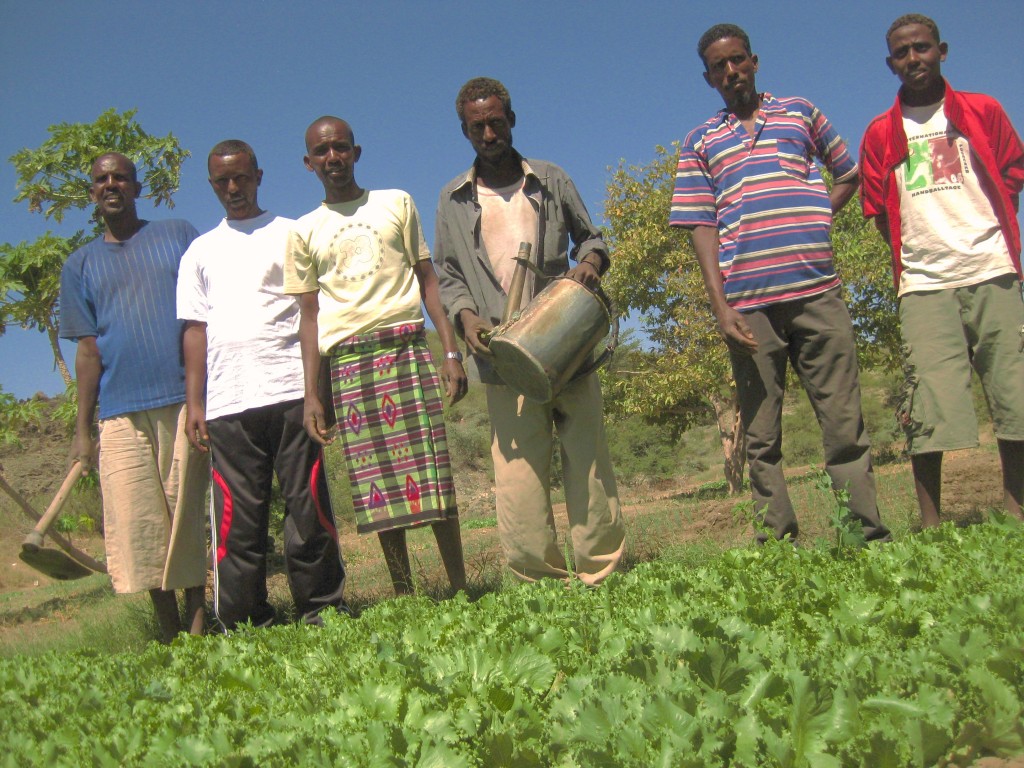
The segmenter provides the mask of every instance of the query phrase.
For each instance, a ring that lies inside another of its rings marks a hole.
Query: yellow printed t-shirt
[[[335,345],[355,335],[423,322],[419,285],[413,268],[416,263],[430,258],[416,207],[411,197],[401,190],[373,190],[348,203],[325,204],[297,220],[289,238],[285,259],[285,293],[298,294],[319,290],[319,347],[321,354],[327,354]]]

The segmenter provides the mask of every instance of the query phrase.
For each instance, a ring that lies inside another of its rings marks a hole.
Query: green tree
[[[120,152],[135,161],[143,186],[143,196],[173,208],[172,196],[179,186],[181,165],[190,153],[181,147],[172,133],[162,137],[148,135],[135,119],[136,109],[120,113],[112,108],[104,112],[92,123],[62,123],[48,128],[49,138],[36,149],[24,148],[9,158],[17,173],[15,203],[27,202],[29,210],[60,223],[69,209],[85,209],[91,206],[88,195],[91,163],[99,155],[108,151]],[[0,245],[0,336],[11,322],[27,329],[33,328],[47,334],[56,364],[67,386],[71,387],[72,377],[59,347],[57,305],[61,269],[68,256],[85,241],[102,232],[102,222],[94,218],[91,231],[79,230],[69,237],[61,237],[49,231],[34,241]]]
[[[7,445],[21,445],[17,434],[20,430],[33,423],[38,423],[41,417],[42,411],[39,401],[34,399],[22,401],[18,401],[12,394],[5,392],[0,386],[0,446]]]
[[[724,474],[732,493],[741,490],[745,460],[745,447],[727,349],[719,335],[708,303],[699,268],[687,233],[667,226],[678,148],[676,144],[670,149],[656,146],[656,158],[646,165],[619,165],[609,182],[605,204],[606,235],[614,254],[614,265],[603,286],[617,306],[638,316],[652,348],[648,352],[634,350],[626,361],[621,359],[606,381],[610,409],[626,414],[635,414],[679,432],[712,415],[717,425],[724,458]]]
[[[872,222],[864,219],[858,200],[852,200],[834,219],[831,232],[837,273],[841,278],[844,299],[849,307],[853,324],[858,336],[858,357],[862,368],[881,367],[891,372],[900,366],[902,357],[896,295],[893,280],[890,251]]]
[[[610,410],[637,415],[680,431],[711,410],[717,424],[724,457],[724,474],[732,492],[740,490],[746,451],[727,348],[719,336],[688,234],[667,226],[679,144],[669,148],[657,146],[655,159],[644,165],[618,165],[608,184],[605,204],[606,234],[614,253],[614,266],[603,286],[619,307],[637,315],[652,347],[647,351],[635,351],[606,377]],[[872,224],[862,218],[857,201],[852,201],[835,219],[832,233],[836,265],[859,340],[858,353],[863,366],[897,367],[900,359],[900,340],[888,250]]]

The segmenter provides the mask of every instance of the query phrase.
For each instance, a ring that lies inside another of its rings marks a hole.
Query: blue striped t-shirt
[[[803,98],[776,98],[764,93],[753,140],[736,117],[724,109],[688,135],[681,147],[670,214],[670,225],[691,228],[704,225],[717,226],[720,240],[719,261],[727,303],[737,310],[750,310],[823,293],[840,284],[833,265],[830,235],[832,217],[829,193],[814,160],[818,159],[833,173],[836,183],[855,179],[858,169],[845,144],[822,113]]]
[[[176,285],[180,259],[198,233],[186,220],[150,222],[124,243],[106,242],[101,236],[72,253],[62,269],[60,300],[60,337],[76,341],[84,337],[95,337],[102,364],[99,392],[99,419],[103,419],[185,401],[184,372],[181,344],[182,326],[176,315]]]

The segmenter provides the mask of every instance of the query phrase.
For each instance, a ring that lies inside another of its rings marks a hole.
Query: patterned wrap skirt
[[[443,402],[439,379],[431,357],[422,323],[350,337],[331,350],[330,362],[333,403],[346,462],[359,533],[379,532],[440,521],[457,514],[455,492],[443,418]]]

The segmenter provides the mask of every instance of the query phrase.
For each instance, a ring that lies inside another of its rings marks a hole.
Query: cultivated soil
[[[716,495],[704,499],[698,489],[678,480],[619,486],[624,512],[630,525],[632,560],[646,559],[669,546],[707,539],[727,546],[746,542],[751,534],[748,522],[735,512],[741,499]],[[20,435],[21,446],[0,446],[0,471],[7,482],[23,495],[40,515],[45,509],[66,475],[69,441],[61,426],[52,421],[25,430]],[[1003,506],[999,464],[991,435],[983,435],[981,448],[946,454],[943,471],[943,515],[965,524],[983,520],[987,510]],[[458,494],[464,526],[463,534],[470,578],[501,565],[495,527],[483,521],[493,514],[493,489],[485,472],[457,475]],[[29,590],[52,583],[49,579],[18,559],[23,537],[33,525],[14,502],[0,490],[0,593]],[[367,601],[386,596],[390,589],[376,537],[356,535],[353,524],[339,520],[340,543],[348,566],[350,587]],[[414,531],[410,537],[410,553],[426,583],[443,580],[435,545],[426,531]],[[102,558],[102,536],[83,530],[71,535],[75,544],[91,555]],[[902,473],[910,483],[905,464],[889,464],[876,469],[880,486],[887,476]],[[73,516],[95,511],[74,495],[64,509]],[[664,524],[665,509],[678,502],[678,524]],[[802,537],[825,534],[802,521]],[[557,505],[556,522],[565,531],[564,506]],[[807,474],[808,467],[790,470],[794,478]],[[799,515],[801,498],[791,489]],[[471,527],[477,517],[482,527]],[[328,456],[331,466],[338,459]]]

